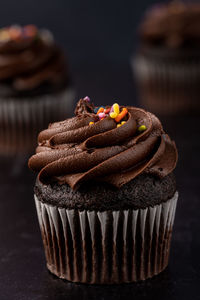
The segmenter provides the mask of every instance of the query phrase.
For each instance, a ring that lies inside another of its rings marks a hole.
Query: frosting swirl
[[[115,120],[109,116],[99,121],[95,113],[86,111],[89,102],[81,98],[77,106],[78,108],[76,117],[60,122],[50,124],[48,128],[40,133],[38,137],[38,146],[36,150],[36,154],[31,157],[29,161],[29,167],[35,171],[39,172],[39,180],[44,183],[48,183],[52,181],[57,181],[61,184],[68,183],[73,190],[77,188],[86,181],[103,181],[119,188],[137,176],[142,173],[150,173],[161,178],[172,172],[176,165],[177,159],[177,152],[175,144],[168,135],[164,133],[161,123],[154,115],[142,109],[131,107],[126,107],[127,113],[123,126],[118,127]],[[145,131],[139,133],[138,128],[142,125],[146,127]],[[90,122],[95,124],[89,125]],[[90,110],[92,106],[87,109]]]
[[[50,85],[56,87],[60,87],[65,83],[67,78],[66,69],[66,64],[64,55],[54,42],[52,36],[48,30],[39,30],[33,25],[28,25],[23,27],[17,26],[13,26],[6,28],[0,29],[0,83],[7,83],[15,93],[21,93],[39,88],[44,85]]]
[[[193,46],[200,46],[200,5],[196,3],[185,3],[177,1],[172,2],[168,4],[162,4],[154,6],[150,11],[148,11],[139,29],[140,37],[143,43],[158,46],[166,46],[170,48],[176,49],[181,47],[186,48]]]

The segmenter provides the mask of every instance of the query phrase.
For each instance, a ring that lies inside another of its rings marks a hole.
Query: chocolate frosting
[[[1,29],[0,34],[0,84],[6,83],[12,88],[13,92],[20,93],[36,89],[43,85],[63,86],[67,80],[66,65],[64,55],[57,45],[54,42],[50,33],[46,30],[39,30],[32,25],[22,27],[18,26],[13,26]],[[18,33],[17,38],[11,38],[13,31]],[[25,34],[29,30],[35,31],[30,35]]]
[[[200,4],[194,3],[185,3],[177,1],[173,1],[167,4],[162,4],[154,6],[145,16],[144,20],[140,27],[139,31],[140,37],[143,43],[149,45],[162,46],[166,46],[170,48],[176,49],[181,48],[191,48],[191,46],[200,46]]]
[[[50,124],[48,128],[40,133],[38,137],[38,146],[36,150],[36,154],[31,157],[29,161],[29,167],[35,171],[39,172],[39,180],[43,183],[48,183],[55,181],[61,184],[67,183],[73,189],[75,189],[85,182],[92,181],[103,181],[119,188],[130,181],[141,173],[149,173],[161,178],[166,176],[173,171],[177,162],[177,152],[175,144],[168,135],[164,133],[161,123],[153,114],[142,109],[131,107],[126,107],[128,111],[125,124],[121,127],[117,127],[115,120],[109,116],[99,121],[94,113],[90,111],[91,107],[89,107],[87,112],[88,102],[81,99],[77,105],[76,116],[61,122]],[[140,134],[138,127],[142,125],[146,125],[146,130]],[[95,123],[89,126],[90,121]]]

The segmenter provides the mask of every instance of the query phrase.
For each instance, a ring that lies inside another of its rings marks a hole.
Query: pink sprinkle
[[[86,102],[90,102],[90,99],[87,95],[83,100],[88,101]]]
[[[113,112],[114,112],[114,110],[113,106],[111,106],[110,113]]]
[[[100,113],[98,115],[100,120],[101,119],[106,117],[106,114],[104,113]]]

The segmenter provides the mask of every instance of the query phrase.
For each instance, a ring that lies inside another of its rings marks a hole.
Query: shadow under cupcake
[[[52,35],[47,29],[39,30],[35,25],[29,25],[22,27],[16,25],[0,29],[0,154],[11,154],[32,152],[35,145],[37,134],[51,122],[64,118],[72,113],[71,107],[74,93],[71,87],[68,69],[64,55],[60,48],[55,43]]]

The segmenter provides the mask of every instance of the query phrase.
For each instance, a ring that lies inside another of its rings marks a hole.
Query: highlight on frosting
[[[38,146],[36,150],[36,154],[31,157],[29,161],[29,167],[33,170],[39,172],[38,179],[45,184],[55,181],[61,184],[68,184],[73,190],[86,182],[95,181],[106,182],[114,186],[119,188],[142,173],[149,173],[161,178],[172,172],[176,165],[177,161],[177,152],[175,144],[164,131],[160,122],[154,115],[140,108],[120,106],[119,104],[115,103],[111,106],[94,107],[89,98],[82,98],[77,104],[75,112],[76,116],[61,122],[54,123],[49,125],[48,129],[42,131],[38,137]],[[113,119],[110,114],[114,112],[118,115]],[[116,119],[123,111],[122,118]],[[105,117],[101,119],[101,113],[105,113]]]
[[[14,25],[0,29],[0,82],[7,84],[16,92],[21,92],[35,89],[43,85],[49,84],[52,86],[62,86],[66,80],[67,76],[66,69],[66,63],[64,55],[60,49],[53,40],[52,34],[47,29],[39,29],[34,25],[18,26],[20,25]]]

